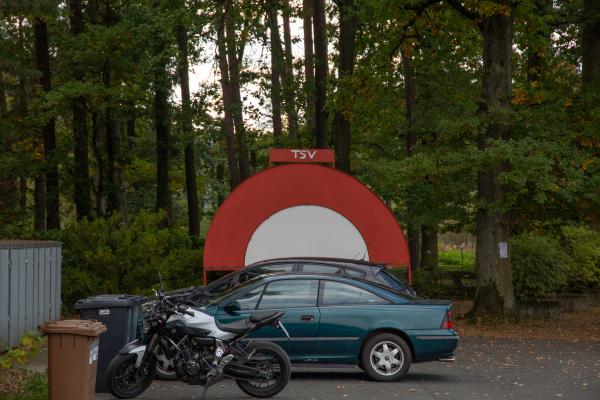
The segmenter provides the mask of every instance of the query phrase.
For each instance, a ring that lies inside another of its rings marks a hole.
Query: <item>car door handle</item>
[[[301,318],[302,321],[314,321],[314,316],[312,315],[302,315]]]

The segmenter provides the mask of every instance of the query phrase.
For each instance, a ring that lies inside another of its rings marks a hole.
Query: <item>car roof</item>
[[[297,279],[316,279],[323,280],[321,279],[334,280],[351,284],[357,282],[369,286],[373,289],[384,291],[392,295],[398,296],[410,299],[417,298],[404,292],[396,290],[385,285],[365,279],[349,277],[339,275],[322,273],[294,272],[279,272],[275,273],[271,273],[263,274],[256,278],[262,279],[265,282],[269,282],[280,279],[290,279],[288,278]]]
[[[277,263],[300,263],[313,262],[341,266],[348,266],[361,268],[368,267],[368,268],[375,267],[380,268],[384,266],[381,264],[377,264],[362,260],[338,258],[320,257],[288,257],[284,258],[277,258],[264,260],[256,262],[243,268],[250,268],[266,264]]]

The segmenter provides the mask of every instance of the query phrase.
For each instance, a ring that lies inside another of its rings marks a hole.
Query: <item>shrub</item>
[[[158,271],[162,273],[167,289],[200,283],[202,260],[201,250],[192,248],[192,243],[184,229],[179,228],[159,229],[159,223],[163,218],[163,214],[141,211],[127,225],[120,214],[104,219],[78,222],[67,227],[61,234],[63,245],[63,304],[67,307],[71,307],[77,299],[100,293],[123,293],[148,294],[151,288],[158,286]]]
[[[559,241],[546,236],[538,235],[531,233],[523,233],[513,239],[511,260],[513,269],[513,282],[516,299],[522,301],[541,297],[553,294],[567,285],[568,258],[562,250]]]
[[[568,267],[569,265],[568,277],[569,287],[576,290],[591,289],[596,289],[600,288],[600,232],[591,229],[585,226],[579,225],[575,226],[571,225],[562,228],[564,246],[569,255]]]

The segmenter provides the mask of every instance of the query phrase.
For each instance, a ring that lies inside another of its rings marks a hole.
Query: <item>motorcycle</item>
[[[142,322],[142,338],[125,345],[112,360],[107,369],[106,377],[109,390],[116,398],[125,399],[136,397],[145,391],[153,381],[157,365],[157,356],[160,352],[171,361],[178,380],[191,385],[203,386],[202,399],[205,397],[208,387],[225,378],[233,378],[241,390],[250,396],[259,398],[272,397],[284,389],[290,379],[291,369],[290,360],[282,348],[271,342],[252,340],[242,340],[250,333],[264,326],[271,325],[282,330],[289,340],[289,334],[280,320],[284,312],[266,312],[254,314],[244,320],[227,324],[220,324],[212,315],[184,304],[175,304],[165,296],[161,278],[161,286],[159,292],[155,291],[156,301],[154,305],[147,313]]]

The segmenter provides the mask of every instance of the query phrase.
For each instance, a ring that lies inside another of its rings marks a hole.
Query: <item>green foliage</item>
[[[452,250],[441,251],[438,255],[440,270],[457,271],[459,270],[464,271],[474,272],[475,268],[475,251],[471,250],[451,249]]]
[[[581,225],[562,227],[562,232],[565,249],[568,253],[569,257],[568,262],[568,280],[570,288],[575,290],[590,289],[596,289],[600,288],[600,232]]]
[[[111,217],[90,222],[85,221],[69,225],[61,235],[63,243],[63,304],[67,307],[71,307],[77,299],[100,293],[149,293],[151,288],[157,287],[157,273],[161,271],[167,288],[176,288],[200,282],[202,259],[202,251],[194,248],[187,234],[182,228],[160,229],[159,224],[165,214],[142,211],[131,218],[128,225],[119,213]]]
[[[546,236],[538,235],[531,233],[524,233],[513,239],[511,260],[513,267],[513,284],[516,298],[521,301],[552,295],[566,286],[568,270],[567,257],[560,245],[559,241]]]
[[[0,368],[5,369],[10,369],[16,366],[24,364],[32,357],[39,353],[41,346],[45,339],[34,332],[30,332],[25,334],[21,340],[21,346],[12,349],[8,349],[0,358]]]

